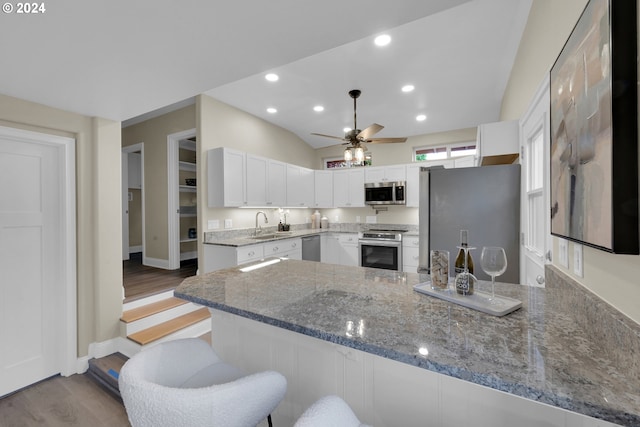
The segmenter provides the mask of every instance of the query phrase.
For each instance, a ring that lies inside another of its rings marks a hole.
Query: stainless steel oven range
[[[402,270],[402,231],[396,230],[370,230],[359,233],[359,265],[365,267],[369,267],[400,271]]]

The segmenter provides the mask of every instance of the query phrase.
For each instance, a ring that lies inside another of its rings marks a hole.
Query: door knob
[[[552,261],[552,254],[551,250],[548,250],[546,253],[546,258],[548,261]]]
[[[544,284],[545,283],[545,279],[542,275],[538,275],[536,278],[536,282],[540,285]]]

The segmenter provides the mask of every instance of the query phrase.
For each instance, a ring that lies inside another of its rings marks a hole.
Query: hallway
[[[179,285],[184,278],[195,275],[197,271],[197,259],[189,260],[181,262],[181,268],[177,270],[168,270],[142,265],[142,253],[132,253],[129,260],[123,261],[123,284],[125,291],[125,302],[129,302],[140,298],[173,289]]]

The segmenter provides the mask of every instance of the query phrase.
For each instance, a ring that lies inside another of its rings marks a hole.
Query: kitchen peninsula
[[[413,285],[427,280],[427,275],[275,258],[268,259],[185,279],[175,292],[175,296],[210,307],[212,314],[212,343],[221,356],[251,371],[274,369],[287,376],[288,392],[273,417],[292,423],[311,402],[326,394],[342,395],[364,422],[378,426],[472,425],[477,426],[602,426],[611,423],[626,426],[640,426],[639,368],[637,361],[638,340],[633,341],[631,348],[612,349],[574,313],[576,290],[550,286],[545,289],[498,283],[495,293],[522,300],[523,308],[506,316],[495,317],[414,292]]]

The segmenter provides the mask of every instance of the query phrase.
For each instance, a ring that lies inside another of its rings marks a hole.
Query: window
[[[474,140],[470,142],[458,143],[444,146],[424,147],[418,147],[414,149],[414,161],[427,161],[448,159],[458,157],[476,155],[476,144]]]

